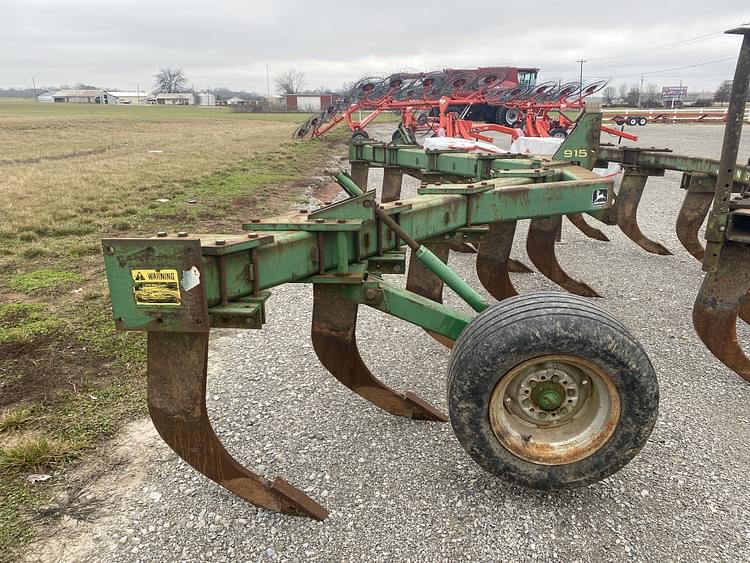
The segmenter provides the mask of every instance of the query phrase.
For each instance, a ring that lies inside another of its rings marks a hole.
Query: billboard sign
[[[666,86],[662,88],[662,98],[677,98],[686,97],[688,92],[687,86],[682,87],[680,86],[674,86],[670,87]]]

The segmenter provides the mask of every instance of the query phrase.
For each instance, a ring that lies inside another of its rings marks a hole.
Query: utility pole
[[[583,87],[583,66],[586,61],[587,63],[587,60],[582,59],[580,60],[575,61],[579,63],[580,63],[580,74],[579,83],[582,89]]]
[[[267,96],[270,97],[270,87],[269,70],[269,66],[270,65],[266,64],[266,68],[267,88]]]
[[[642,107],[642,96],[643,88],[644,76],[642,73],[640,81],[640,85],[638,95],[639,93],[638,102],[638,108]]]

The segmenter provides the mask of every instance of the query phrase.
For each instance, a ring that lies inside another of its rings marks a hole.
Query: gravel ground
[[[675,256],[664,257],[647,254],[612,227],[604,227],[612,242],[588,240],[567,223],[557,252],[564,268],[605,295],[601,302],[630,328],[648,351],[662,385],[660,417],[650,441],[633,462],[609,479],[582,490],[549,493],[531,492],[505,483],[482,471],[463,451],[447,424],[415,422],[387,415],[344,388],[319,365],[309,339],[312,301],[308,285],[278,287],[268,305],[268,325],[261,331],[216,331],[212,340],[208,406],[218,434],[238,460],[270,477],[281,475],[332,510],[325,523],[275,514],[253,507],[200,476],[180,460],[157,437],[147,422],[130,430],[139,436],[139,448],[129,448],[130,463],[109,470],[103,484],[92,483],[81,497],[98,501],[87,519],[67,516],[52,538],[33,547],[29,559],[133,561],[197,560],[288,561],[520,561],[671,561],[746,560],[750,547],[750,425],[748,384],[715,360],[696,337],[691,325],[691,306],[701,281],[700,265],[679,245],[672,227],[682,199],[678,173],[650,180],[638,215],[645,233],[669,246]],[[444,379],[449,353],[417,328],[363,307],[358,332],[362,355],[373,371],[395,388],[414,392],[446,411]],[[687,154],[719,156],[722,127],[681,125],[638,128],[643,146],[668,146]],[[539,274],[513,275],[520,292],[557,288]],[[477,288],[472,256],[452,254],[451,265]],[[514,257],[527,261],[519,232]],[[745,135],[742,155],[750,155],[750,135]],[[371,185],[379,184],[380,170],[370,172]],[[463,307],[448,290],[446,303]],[[739,335],[746,343],[750,334],[743,325]]]

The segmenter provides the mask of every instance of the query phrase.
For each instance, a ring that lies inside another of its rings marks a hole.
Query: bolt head
[[[255,239],[253,238],[258,238],[258,233],[252,232],[247,234],[248,238]]]
[[[157,237],[165,237],[167,236],[167,232],[163,231],[159,231],[158,233],[157,231]]]
[[[183,238],[188,236],[188,233],[185,231],[181,231],[177,233],[177,236]]]
[[[339,219],[338,218],[337,223],[342,224],[347,223],[347,220],[345,219]]]
[[[318,218],[314,221],[317,223],[324,223],[326,219]]]
[[[215,241],[215,245],[220,246],[222,246],[226,244],[226,240],[222,239],[219,239]]]

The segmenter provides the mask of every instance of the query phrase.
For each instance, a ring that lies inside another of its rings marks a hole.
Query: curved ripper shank
[[[567,215],[567,217],[573,225],[589,238],[606,242],[610,241],[607,235],[600,230],[588,224],[584,218],[582,213],[572,213]]]
[[[736,324],[740,309],[747,304],[750,285],[750,245],[726,241],[721,251],[718,270],[707,272],[694,305],[693,314],[693,321],[695,329],[702,341],[717,358],[745,379],[750,381],[750,360],[740,347],[737,339]]]
[[[278,512],[322,520],[327,517],[328,511],[302,492],[281,478],[277,478],[272,482],[246,469],[228,453],[215,434],[208,418],[205,401],[206,389],[208,342],[208,332],[148,332],[148,407],[153,423],[161,437],[180,457],[202,474],[244,499],[259,507]]]
[[[476,269],[480,282],[495,299],[502,300],[518,294],[509,276],[509,257],[516,228],[517,221],[502,221],[489,224],[488,235],[480,245],[476,263]]]
[[[601,297],[601,295],[589,286],[570,277],[561,267],[555,255],[555,238],[562,221],[562,216],[557,215],[552,217],[535,218],[531,220],[527,237],[527,252],[533,264],[543,275],[568,291],[572,293],[586,297]]]
[[[399,393],[384,384],[372,374],[362,359],[356,343],[356,322],[359,305],[342,297],[335,286],[327,284],[314,284],[314,298],[312,328],[311,334],[314,349],[323,366],[338,380],[357,394],[389,413],[414,419],[446,422],[448,417],[411,392]]]
[[[699,241],[698,233],[711,207],[714,195],[712,192],[698,192],[688,191],[685,196],[676,223],[676,233],[679,240],[686,250],[698,260],[702,262],[705,254],[705,250],[703,246]]]
[[[650,239],[643,234],[637,222],[637,212],[639,203],[641,199],[648,175],[634,168],[626,168],[616,201],[617,224],[626,236],[648,252],[661,255],[672,255],[669,250],[661,244]]]

